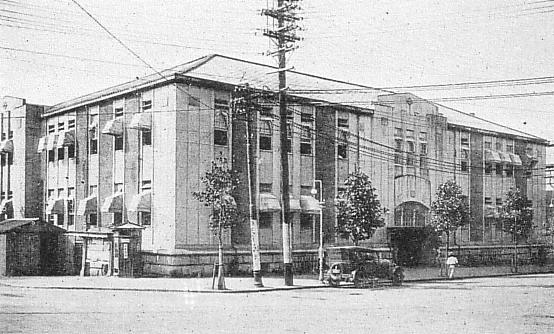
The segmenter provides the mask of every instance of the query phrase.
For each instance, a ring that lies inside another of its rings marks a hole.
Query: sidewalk
[[[229,277],[225,279],[227,290],[220,291],[211,289],[212,283],[212,278],[135,278],[101,277],[59,276],[37,277],[33,276],[19,277],[8,277],[0,278],[0,285],[24,288],[49,289],[69,289],[92,290],[129,291],[174,292],[219,293],[240,293],[263,292],[282,290],[291,290],[329,287],[316,280],[316,276],[301,275],[294,278],[294,286],[285,286],[283,277],[263,277],[264,287],[260,288],[254,286],[252,277]],[[478,277],[487,277],[544,273],[554,273],[554,265],[550,265],[541,267],[537,266],[526,265],[519,267],[518,274],[513,274],[509,266],[482,267],[456,267],[455,279]],[[439,268],[435,267],[405,268],[405,282],[421,282],[439,280],[445,280],[447,277],[441,277]]]

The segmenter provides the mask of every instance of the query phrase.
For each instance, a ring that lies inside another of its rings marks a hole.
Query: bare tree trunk
[[[226,289],[225,285],[224,276],[223,248],[222,235],[221,236],[222,231],[221,222],[219,223],[218,232],[218,290],[224,290]]]

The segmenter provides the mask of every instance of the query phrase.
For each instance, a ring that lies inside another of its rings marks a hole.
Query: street
[[[230,333],[234,332],[259,333],[448,333],[554,333],[554,274],[417,283],[409,283],[399,288],[385,287],[374,289],[331,288],[239,294],[72,290],[16,288],[0,285],[0,333]]]

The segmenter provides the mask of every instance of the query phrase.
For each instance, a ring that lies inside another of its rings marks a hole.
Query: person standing
[[[446,263],[448,270],[448,278],[451,279],[453,278],[455,268],[458,264],[458,260],[453,254],[453,252],[449,252],[448,255],[448,257]]]

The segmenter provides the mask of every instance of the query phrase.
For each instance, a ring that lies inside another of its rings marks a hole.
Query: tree
[[[384,220],[381,216],[383,212],[380,202],[377,197],[376,190],[373,186],[368,176],[359,170],[349,175],[345,182],[346,190],[338,192],[336,204],[337,212],[337,231],[341,237],[350,238],[356,246],[360,241],[368,239],[372,237],[377,228],[384,226]]]
[[[219,158],[211,162],[211,169],[207,171],[201,179],[205,190],[197,192],[193,192],[193,196],[207,207],[211,207],[209,226],[212,232],[218,238],[218,290],[225,289],[223,265],[223,247],[222,234],[225,230],[230,229],[237,224],[239,217],[237,205],[232,194],[238,185],[238,180],[237,173],[230,168],[225,158]]]
[[[517,273],[517,247],[519,239],[527,239],[532,231],[532,227],[533,213],[530,201],[521,193],[519,189],[513,189],[513,188],[508,191],[501,215],[502,223],[502,229],[512,235],[515,249],[514,256],[514,269]]]
[[[436,231],[441,234],[445,233],[447,238],[446,245],[447,255],[449,250],[450,236],[451,232],[455,232],[459,228],[469,223],[469,207],[466,196],[462,192],[461,187],[453,180],[449,180],[439,185],[436,194],[436,199],[432,202],[431,207],[432,217],[431,221]]]

